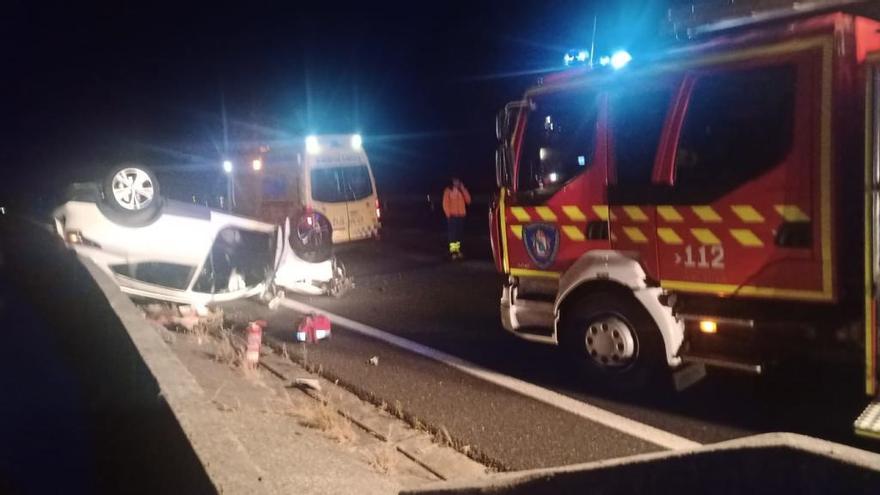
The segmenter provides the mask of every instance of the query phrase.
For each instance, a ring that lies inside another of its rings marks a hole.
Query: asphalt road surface
[[[268,333],[290,344],[290,353],[322,368],[323,372],[379,403],[385,403],[434,428],[443,429],[459,446],[465,445],[491,464],[503,469],[524,469],[596,460],[669,448],[686,448],[771,431],[792,431],[877,450],[880,445],[853,437],[850,424],[867,401],[861,393],[861,370],[824,367],[802,363],[767,376],[757,377],[710,370],[708,377],[683,392],[661,389],[613,393],[580,380],[568,369],[558,348],[518,340],[500,327],[499,310],[500,279],[491,262],[486,238],[475,231],[465,241],[464,250],[471,255],[463,262],[446,261],[443,233],[434,229],[386,229],[383,240],[338,247],[337,252],[355,279],[356,287],[341,298],[295,296],[291,299],[355,321],[348,326],[335,321],[332,340],[306,346],[294,343],[293,332],[301,313],[285,307],[271,314]],[[509,387],[368,336],[351,328],[365,325],[427,347],[429,352],[468,362],[504,380],[510,378],[529,389]],[[248,300],[228,306],[229,313],[245,319],[268,313],[266,308]],[[379,357],[378,367],[367,363],[373,355]],[[533,398],[546,392],[553,397]],[[586,411],[575,410],[580,403]]]

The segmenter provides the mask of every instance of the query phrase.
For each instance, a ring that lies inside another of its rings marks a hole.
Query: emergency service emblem
[[[530,258],[537,267],[541,269],[545,269],[551,266],[555,260],[559,245],[559,232],[555,225],[538,223],[528,225],[523,228],[523,238],[527,252]]]

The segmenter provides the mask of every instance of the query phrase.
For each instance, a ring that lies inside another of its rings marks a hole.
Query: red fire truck
[[[781,15],[749,23],[732,23],[699,41],[644,60],[617,53],[606,66],[580,67],[549,76],[498,113],[497,198],[489,214],[495,266],[506,276],[501,299],[502,326],[524,339],[564,346],[590,379],[626,386],[642,384],[666,370],[690,366],[717,366],[760,374],[771,363],[795,356],[820,355],[864,362],[865,392],[873,396],[877,389],[877,307],[880,256],[880,21],[842,10]],[[880,406],[873,405],[857,420],[857,430],[868,435],[880,433]]]

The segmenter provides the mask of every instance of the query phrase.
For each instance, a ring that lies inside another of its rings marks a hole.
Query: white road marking
[[[318,312],[325,314],[337,324],[350,330],[357,332],[440,362],[473,376],[605,426],[664,448],[674,450],[699,448],[702,444],[666,431],[625,417],[528,382],[489,370],[459,358],[421,344],[307,304],[289,299],[285,299],[280,303],[286,307],[303,313]]]

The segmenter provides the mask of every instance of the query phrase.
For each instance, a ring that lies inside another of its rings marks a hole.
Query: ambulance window
[[[531,106],[527,119],[518,178],[519,190],[551,195],[564,184],[587,169],[592,164],[595,145],[597,102],[595,94],[580,92],[567,92],[558,94],[538,95],[531,100]]]
[[[700,185],[725,184],[729,187],[744,182],[780,163],[788,153],[792,145],[795,81],[795,66],[778,66],[721,73],[705,76],[697,80],[690,99],[675,157],[675,185]]]
[[[352,200],[359,200],[370,196],[373,192],[369,172],[367,166],[353,166],[351,167],[346,167],[342,169],[345,180],[350,193]]]
[[[368,170],[365,165],[348,165],[339,167],[312,169],[311,174],[312,200],[331,203],[359,200],[366,198],[373,194],[372,184]]]
[[[611,94],[610,101],[610,127],[612,136],[614,164],[617,184],[650,184],[652,177],[652,173],[660,138],[672,96],[671,90],[648,91],[640,90],[625,90]]]

